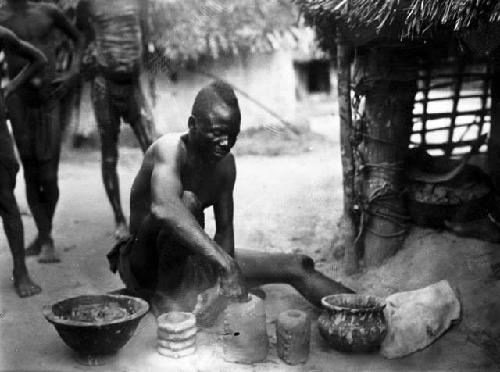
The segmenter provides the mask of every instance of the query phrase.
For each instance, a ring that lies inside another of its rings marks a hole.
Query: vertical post
[[[488,109],[488,99],[490,92],[490,85],[492,72],[491,65],[487,64],[486,68],[486,72],[483,78],[483,89],[481,97],[481,112],[479,116],[478,138],[482,134],[484,126],[485,117],[487,113]],[[490,127],[491,125],[491,115],[490,117]]]
[[[337,47],[338,79],[337,87],[338,89],[338,97],[340,128],[341,155],[343,172],[343,184],[344,204],[343,223],[345,242],[344,270],[347,274],[351,274],[358,269],[358,258],[355,243],[354,244],[356,231],[353,213],[354,197],[354,170],[353,151],[350,140],[352,132],[351,84],[351,63],[350,63],[352,48],[346,44],[341,35],[338,31],[336,43]]]
[[[448,138],[447,144],[445,148],[445,154],[448,158],[452,155],[454,147],[453,139],[453,135],[455,130],[456,119],[458,111],[458,106],[460,99],[460,94],[462,86],[463,80],[463,75],[465,68],[465,64],[463,59],[457,56],[456,69],[456,74],[454,78],[454,91],[452,109],[450,120],[451,120],[449,129]]]
[[[500,190],[500,68],[497,67],[499,61],[495,61],[493,65],[493,71],[491,83],[491,122],[490,135],[488,145],[488,166],[490,175],[497,192]]]
[[[407,56],[403,51],[385,48],[372,48],[356,61],[366,80],[371,82],[366,94],[365,114],[366,122],[366,135],[363,144],[363,156],[365,163],[363,190],[363,195],[368,204],[364,209],[366,220],[363,238],[364,252],[364,260],[367,266],[377,266],[400,249],[405,237],[406,229],[407,212],[402,193],[406,185],[403,165],[407,154],[409,141],[412,130],[413,118],[412,114],[417,85],[417,66],[414,62],[414,56],[409,52]]]
[[[422,125],[421,140],[421,144],[424,148],[426,146],[427,124],[427,119],[428,107],[429,101],[428,101],[430,89],[431,77],[431,64],[425,63],[423,67],[425,75],[422,80],[423,82],[422,95],[423,93],[422,106]]]

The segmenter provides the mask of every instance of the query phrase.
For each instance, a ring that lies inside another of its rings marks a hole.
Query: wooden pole
[[[370,82],[365,95],[366,99],[365,110],[366,133],[362,148],[362,154],[365,163],[363,189],[363,197],[365,201],[363,242],[364,248],[364,259],[367,266],[375,266],[380,264],[399,250],[405,238],[407,213],[402,194],[405,187],[404,165],[413,123],[412,114],[417,85],[417,66],[411,56],[404,56],[401,51],[383,48],[372,48],[366,53],[361,54],[356,63],[363,75],[362,80]]]
[[[448,140],[447,144],[445,148],[445,154],[448,158],[451,156],[454,148],[453,137],[455,131],[456,119],[458,115],[458,107],[460,99],[460,94],[462,87],[463,79],[463,75],[465,67],[465,63],[463,59],[457,56],[456,69],[456,74],[454,78],[454,91],[451,116],[450,117],[450,123],[448,136]]]
[[[479,115],[479,120],[478,137],[482,134],[485,122],[485,116],[488,111],[488,98],[490,93],[491,71],[491,67],[489,64],[485,67],[487,72],[483,78],[483,89],[481,97],[481,108],[484,112]]]
[[[422,91],[423,95],[422,102],[422,122],[421,141],[421,145],[425,146],[427,141],[426,137],[427,131],[427,118],[429,99],[429,93],[430,89],[429,89],[431,82],[431,66],[427,62],[424,66],[425,75],[423,79],[423,86]]]
[[[358,256],[355,243],[356,227],[353,213],[354,199],[354,158],[353,151],[350,140],[352,135],[352,119],[351,96],[351,63],[350,63],[352,48],[345,43],[340,33],[338,33],[337,44],[338,82],[337,84],[340,126],[341,155],[343,172],[343,183],[344,199],[343,230],[345,252],[344,261],[344,269],[347,274],[351,274],[358,269]]]
[[[491,83],[491,124],[490,135],[488,145],[488,166],[490,175],[497,192],[500,191],[500,68],[497,67],[500,61],[497,60],[493,65],[494,67],[493,75]]]

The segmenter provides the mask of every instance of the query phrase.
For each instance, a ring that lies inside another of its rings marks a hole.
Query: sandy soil
[[[268,329],[271,342],[271,350],[267,361],[253,366],[236,365],[223,362],[216,329],[198,334],[198,351],[195,356],[176,361],[159,356],[155,351],[155,322],[151,314],[145,317],[131,341],[116,355],[107,359],[105,366],[89,368],[80,365],[41,313],[42,306],[64,297],[92,293],[101,293],[122,287],[119,278],[108,271],[105,255],[113,244],[113,224],[112,215],[101,184],[98,154],[72,152],[64,156],[60,174],[61,198],[55,222],[55,236],[62,263],[44,267],[31,258],[28,263],[33,278],[43,286],[43,293],[30,299],[20,299],[15,296],[10,279],[11,260],[4,235],[0,233],[0,370],[81,371],[91,369],[97,371],[341,371],[380,370],[497,370],[493,335],[498,335],[500,330],[496,322],[499,312],[498,295],[499,283],[491,278],[489,265],[499,247],[473,240],[460,239],[445,233],[416,229],[411,233],[403,250],[381,268],[369,270],[350,277],[343,277],[340,268],[341,249],[332,250],[342,203],[340,160],[338,146],[334,144],[304,154],[275,157],[245,156],[238,158],[238,177],[235,192],[235,222],[237,247],[277,252],[302,252],[314,256],[321,270],[360,291],[384,296],[397,291],[417,288],[447,278],[460,293],[464,309],[464,320],[427,349],[402,359],[389,361],[377,354],[357,355],[343,354],[328,348],[320,337],[315,322],[313,328],[310,359],[304,366],[290,367],[280,361],[276,354],[275,321],[280,312],[290,308],[306,309],[314,321],[319,314],[292,289],[283,285],[265,285]],[[141,153],[134,149],[123,149],[120,165],[123,201],[127,209],[129,188],[140,163]],[[26,241],[35,236],[32,218],[25,215]],[[24,185],[20,182],[17,192],[19,203],[25,208]],[[213,220],[208,219],[208,230],[213,232]]]

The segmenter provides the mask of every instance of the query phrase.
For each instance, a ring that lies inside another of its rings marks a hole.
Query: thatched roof
[[[462,32],[476,28],[481,24],[490,23],[500,21],[500,3],[496,0],[294,0],[304,13],[307,19],[316,25],[330,23],[342,25],[351,29],[364,28],[369,29],[380,35],[391,36],[395,38],[413,40],[432,37],[441,31]]]

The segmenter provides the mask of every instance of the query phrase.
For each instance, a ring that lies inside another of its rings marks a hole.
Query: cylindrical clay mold
[[[264,302],[258,297],[253,295],[249,295],[250,299],[248,302],[230,302],[224,313],[224,327],[223,346],[224,360],[231,362],[245,363],[249,364],[262,361],[266,359],[268,352],[269,344],[266,326],[266,316],[264,306]]]
[[[310,320],[303,311],[293,309],[281,313],[278,318],[276,327],[277,339],[277,349],[278,355],[286,364],[293,365],[306,362],[309,356],[310,344]]]
[[[162,355],[174,358],[178,358],[192,354],[196,351],[196,337],[197,329],[195,325],[196,321],[194,314],[181,312],[169,312],[158,317],[158,352]]]

